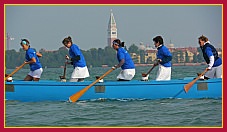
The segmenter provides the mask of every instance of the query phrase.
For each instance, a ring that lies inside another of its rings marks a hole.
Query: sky
[[[63,46],[62,41],[66,37],[71,36],[73,40],[73,43],[77,44],[82,50],[88,50],[92,48],[105,48],[107,45],[107,29],[111,10],[113,12],[117,26],[118,38],[123,41],[127,47],[133,44],[138,45],[142,43],[153,47],[153,38],[158,35],[162,36],[165,44],[173,43],[175,47],[198,47],[198,37],[205,34],[213,46],[222,48],[222,5],[142,5],[82,5],[35,5],[5,5],[5,34],[8,33],[13,38],[10,42],[9,49],[14,49],[18,51],[20,47],[20,40],[24,38],[28,39],[32,48],[39,50],[43,48],[47,50],[57,50]]]

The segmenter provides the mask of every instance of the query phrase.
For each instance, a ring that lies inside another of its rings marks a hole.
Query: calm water
[[[5,126],[8,127],[222,127],[222,99],[162,99],[160,100],[112,100],[80,101],[76,103],[60,102],[28,102],[6,101],[5,106]],[[172,79],[181,79],[185,77],[195,77],[197,72],[202,72],[206,66],[176,66],[172,68]],[[42,79],[59,80],[59,76],[63,74],[63,68],[48,68],[43,71]],[[95,76],[99,76],[105,73],[110,68],[89,68],[90,76],[87,80],[95,80]],[[152,67],[136,67],[136,73],[135,80],[141,80],[141,73],[146,72]],[[22,69],[14,75],[14,80],[19,80],[23,79],[30,69]],[[120,69],[114,71],[105,77],[106,80],[115,80],[120,70]],[[150,80],[155,78],[157,69],[156,67],[150,74]],[[67,67],[67,78],[69,78],[73,69],[71,67]],[[15,69],[7,69],[6,73],[10,73]]]

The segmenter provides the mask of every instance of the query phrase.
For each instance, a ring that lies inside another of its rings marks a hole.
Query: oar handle
[[[95,80],[97,81],[95,81],[88,86],[84,88],[78,92],[69,97],[69,101],[72,102],[76,102],[86,91],[98,82],[100,82],[98,81],[104,78],[104,77],[114,70],[114,68],[112,68],[109,70],[104,74],[97,79]]]
[[[24,62],[22,65],[17,68],[10,74],[6,77],[5,76],[5,81],[10,77],[13,75],[23,67],[26,63]]]

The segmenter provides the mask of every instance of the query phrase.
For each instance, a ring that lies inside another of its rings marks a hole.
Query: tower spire
[[[108,46],[111,46],[112,45],[112,41],[116,39],[117,39],[117,31],[116,22],[111,8],[110,13],[110,19],[109,20],[107,32],[108,32],[107,39]]]

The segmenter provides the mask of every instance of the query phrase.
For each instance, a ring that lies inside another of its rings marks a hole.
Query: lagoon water
[[[222,99],[209,99],[206,98],[202,99],[172,99],[150,100],[103,100],[79,101],[75,103],[64,102],[29,102],[9,101],[5,101],[5,127],[222,127],[223,118],[222,117],[223,112],[222,109]],[[196,72],[202,72],[205,68],[204,64],[203,66],[172,66],[172,79],[182,79],[186,77],[196,77]],[[42,76],[42,80],[54,80],[59,81],[59,76],[63,75],[63,68],[45,68]],[[94,67],[89,69],[90,77],[85,80],[95,80],[95,76],[99,76],[105,73],[109,68]],[[134,78],[136,80],[141,80],[141,73],[145,73],[152,67],[136,67],[136,74]],[[14,75],[14,80],[22,80],[30,70],[28,69],[22,69]],[[117,69],[105,77],[106,80],[115,80],[121,69]],[[155,79],[157,68],[155,68],[150,74],[150,80]],[[67,69],[67,79],[69,79],[73,69],[69,66]],[[7,69],[6,73],[10,73],[15,69]]]

